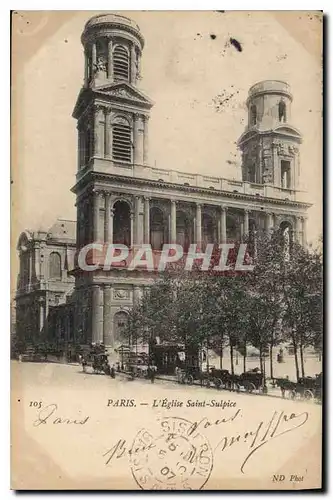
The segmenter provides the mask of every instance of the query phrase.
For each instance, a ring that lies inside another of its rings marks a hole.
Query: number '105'
[[[39,401],[30,401],[30,405],[28,406],[32,407],[39,408],[37,409],[41,408],[42,403],[41,401],[37,402]]]

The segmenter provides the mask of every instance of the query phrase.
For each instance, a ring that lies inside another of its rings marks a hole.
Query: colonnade
[[[119,197],[107,192],[94,191],[93,196],[93,228],[92,235],[93,241],[102,241],[109,243],[114,243],[114,220],[116,203],[120,201],[127,203],[129,208],[128,212],[130,232],[130,246],[151,243],[151,209],[156,207],[154,198],[145,196]],[[257,215],[264,216],[265,230],[269,232],[279,225],[284,215],[279,216],[270,211],[262,212],[239,207],[230,207],[223,205],[214,206],[199,202],[195,203],[188,203],[193,215],[190,222],[193,224],[192,239],[191,243],[195,243],[200,249],[203,241],[203,218],[207,206],[214,209],[214,220],[217,231],[217,243],[225,243],[228,237],[227,214],[229,213],[231,217],[237,215],[239,227],[238,231],[241,241],[250,233],[250,217],[255,220]],[[163,200],[164,206],[168,213],[168,237],[166,243],[177,243],[177,227],[178,214],[186,204],[179,200]],[[293,221],[290,225],[293,232],[295,240],[301,244],[306,245],[306,218],[301,216],[295,216]],[[101,210],[104,215],[104,223],[101,214]]]

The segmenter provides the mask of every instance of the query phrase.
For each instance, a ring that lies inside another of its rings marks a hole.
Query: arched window
[[[189,246],[192,242],[192,226],[193,222],[189,218],[183,211],[177,211],[176,218],[176,242],[183,247],[184,253],[188,253]]]
[[[129,338],[126,338],[125,331],[128,321],[128,315],[127,313],[123,311],[118,311],[114,316],[114,340],[116,344],[122,343],[128,343]]]
[[[279,104],[279,121],[282,122],[286,122],[286,105],[284,101],[280,101]]]
[[[226,220],[226,233],[228,242],[238,242],[240,239],[240,232],[238,227],[237,226],[237,222],[236,217],[231,215],[227,215]]]
[[[21,266],[20,275],[22,285],[24,286],[28,285],[29,281],[29,263],[30,265],[29,258],[29,254],[26,248],[23,250],[21,250],[20,265]]]
[[[210,214],[204,213],[202,216],[202,236],[203,240],[202,245],[204,250],[206,248],[207,244],[216,242],[216,229],[213,218]]]
[[[121,45],[117,45],[114,49],[113,54],[113,71],[115,80],[129,80],[129,54],[127,48]]]
[[[257,121],[257,109],[255,105],[252,105],[251,108],[251,125],[256,125]]]
[[[126,119],[121,117],[116,117],[112,124],[112,155],[114,159],[118,161],[131,162],[132,158],[132,136],[131,127],[129,123]]]
[[[150,239],[151,245],[153,250],[162,250],[164,242],[164,221],[163,212],[157,207],[152,207],[150,211]]]
[[[130,247],[131,243],[131,232],[130,207],[126,201],[117,201],[114,206],[113,229],[113,243],[118,244],[122,244]]]
[[[61,258],[59,254],[55,252],[50,253],[49,262],[49,277],[50,279],[61,280]]]

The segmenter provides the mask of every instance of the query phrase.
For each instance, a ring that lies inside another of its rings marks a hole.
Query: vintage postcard
[[[322,52],[323,13],[317,11],[101,11],[13,11],[12,19],[12,140],[11,451],[11,487],[16,490],[305,490],[322,488],[323,277],[322,266]]]

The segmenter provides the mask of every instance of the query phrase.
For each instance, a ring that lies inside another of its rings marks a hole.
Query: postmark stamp
[[[192,423],[182,418],[174,417],[167,417],[159,419],[157,428],[153,432],[142,428],[136,436],[133,443],[130,460],[132,474],[139,487],[144,490],[201,490],[210,477],[213,465],[213,453],[207,439],[198,432],[190,432],[192,428]]]

